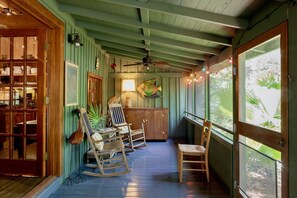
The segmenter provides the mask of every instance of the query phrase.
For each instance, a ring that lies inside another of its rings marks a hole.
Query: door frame
[[[248,133],[244,132],[240,133],[246,137],[251,138],[257,141],[273,148],[281,152],[282,154],[282,168],[281,172],[282,184],[281,188],[282,192],[282,198],[287,198],[289,193],[288,188],[288,129],[288,61],[288,25],[287,20],[269,30],[245,44],[240,47],[236,49],[234,59],[235,69],[238,73],[234,77],[235,86],[234,119],[235,127],[234,142],[234,146],[235,150],[234,154],[235,175],[236,182],[235,197],[242,197],[239,191],[238,184],[239,186],[239,174],[240,176],[239,167],[239,136],[240,131],[253,131]],[[260,44],[278,35],[281,35],[280,48],[281,46],[281,132],[278,134],[268,129],[264,129],[259,127],[252,126],[248,124],[239,122],[239,79],[238,75],[239,71],[238,56],[239,54]],[[280,146],[280,143],[278,139],[271,139],[276,137],[284,139],[284,146]]]
[[[33,17],[44,24],[46,30],[45,37],[47,47],[45,48],[47,56],[44,62],[48,65],[44,65],[47,71],[47,78],[44,89],[44,98],[45,104],[43,107],[46,113],[46,115],[42,123],[44,126],[43,137],[44,149],[43,147],[44,159],[46,161],[41,168],[42,176],[50,176],[48,175],[58,176],[62,176],[63,158],[63,133],[64,118],[63,107],[64,85],[64,23],[36,0],[25,0],[21,1],[17,0],[11,0],[10,4],[14,7]]]

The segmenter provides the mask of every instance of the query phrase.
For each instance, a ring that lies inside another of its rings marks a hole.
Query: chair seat
[[[199,145],[195,145],[183,144],[179,144],[178,147],[180,151],[184,154],[189,155],[195,155],[199,156],[200,155],[204,155],[206,151],[206,150],[203,146]]]

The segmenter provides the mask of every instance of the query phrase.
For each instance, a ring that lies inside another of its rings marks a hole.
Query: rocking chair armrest
[[[118,133],[120,130],[115,128],[114,130],[110,131],[105,131],[95,130],[95,132],[97,132],[102,135],[106,135]]]
[[[125,123],[121,124],[115,125],[115,127],[120,127],[127,126],[131,126],[133,124],[128,123]]]

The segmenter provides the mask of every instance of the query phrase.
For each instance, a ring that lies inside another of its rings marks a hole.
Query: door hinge
[[[48,159],[48,153],[46,153],[48,152],[44,153],[44,160],[47,161]]]
[[[284,138],[281,138],[280,142],[279,140],[279,145],[283,147],[285,146],[285,142]]]
[[[44,50],[47,51],[50,49],[50,44],[47,42],[45,42],[44,46]]]
[[[233,125],[233,130],[235,134],[237,131],[237,126],[235,122]]]
[[[237,189],[238,185],[238,183],[235,179],[234,181],[234,185],[233,188],[236,189]]]
[[[237,75],[237,71],[236,67],[233,67],[233,75]]]
[[[44,104],[47,105],[49,104],[49,97],[47,95],[44,99]]]

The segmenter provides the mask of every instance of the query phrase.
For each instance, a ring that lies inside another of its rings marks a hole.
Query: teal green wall
[[[242,37],[242,31],[238,31],[236,34],[236,38],[233,41],[233,45],[238,47],[246,43],[261,34],[284,21],[288,20],[288,40],[289,44],[288,55],[288,69],[290,77],[293,80],[288,80],[288,94],[289,102],[288,106],[289,118],[288,122],[289,126],[288,129],[289,140],[288,144],[289,148],[289,179],[289,197],[297,197],[297,190],[296,186],[297,182],[297,146],[296,142],[297,138],[297,124],[296,120],[297,116],[297,83],[296,79],[297,73],[297,66],[296,68],[297,60],[297,5],[293,6],[289,6],[288,4],[283,4],[280,8],[275,11],[270,17],[264,20],[251,29],[245,32]],[[260,19],[264,17],[277,7],[280,4],[275,2],[270,4],[262,10],[251,20],[253,25],[255,23]],[[241,36],[240,42],[238,41]]]
[[[133,63],[134,61],[118,58],[110,57],[110,64],[114,62],[118,65],[115,69],[108,67],[109,71],[108,98],[115,96],[120,97],[122,104],[125,104],[125,100],[127,93],[121,91],[121,83],[123,79],[135,79],[136,87],[143,82],[147,80],[153,79],[157,79],[158,85],[160,84],[162,88],[162,96],[159,98],[146,98],[136,91],[128,94],[132,100],[132,107],[160,108],[169,108],[169,129],[168,134],[170,138],[176,138],[185,137],[185,135],[180,124],[182,119],[185,108],[185,96],[186,82],[185,75],[179,73],[164,71],[160,69],[153,67],[148,71],[142,66],[123,67],[122,65],[129,63]]]
[[[108,60],[108,56],[102,51],[100,46],[96,44],[94,40],[87,37],[86,32],[83,30],[75,26],[74,21],[68,14],[62,13],[57,9],[57,5],[55,1],[40,0],[40,2],[65,23],[65,38],[64,43],[65,49],[64,53],[65,55],[64,60],[75,64],[79,66],[79,94],[78,105],[72,106],[64,106],[64,154],[63,152],[64,159],[64,165],[63,169],[64,179],[68,177],[79,165],[83,159],[83,155],[88,148],[88,144],[86,139],[82,145],[72,147],[68,142],[69,136],[77,129],[78,125],[78,120],[76,115],[71,112],[80,107],[87,107],[87,76],[88,72],[101,76],[107,76],[103,74],[108,70],[105,69],[107,65]],[[84,45],[78,48],[68,43],[67,39],[67,35],[72,33],[79,33],[81,41]],[[103,92],[104,110],[106,110],[106,86],[108,78],[103,78]],[[100,70],[95,70],[95,57],[98,56],[100,60]],[[79,156],[81,156],[80,160],[79,162]]]

